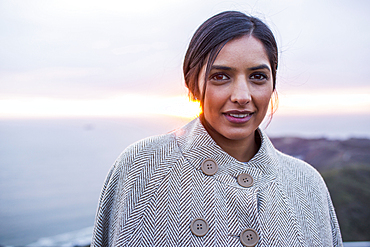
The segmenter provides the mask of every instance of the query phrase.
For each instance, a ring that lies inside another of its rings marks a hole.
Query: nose
[[[233,103],[237,103],[240,105],[244,105],[248,104],[251,100],[251,92],[249,88],[248,82],[244,79],[239,79],[235,81],[234,81],[232,89],[231,97],[230,98]]]

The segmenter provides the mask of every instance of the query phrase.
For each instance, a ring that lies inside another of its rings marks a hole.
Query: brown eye
[[[230,78],[224,74],[220,73],[221,74],[215,74],[211,76],[211,79],[214,80],[218,81],[227,80]]]
[[[259,80],[263,80],[267,79],[267,76],[262,73],[256,73],[258,74],[253,74],[251,77],[251,79]]]

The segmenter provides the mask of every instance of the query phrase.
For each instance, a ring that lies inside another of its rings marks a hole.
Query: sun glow
[[[291,92],[279,95],[279,101],[278,114],[283,115],[327,115],[362,114],[370,114],[370,96],[369,89],[364,89],[362,90],[344,90],[332,92],[317,92],[297,93]]]
[[[4,99],[0,100],[0,118],[52,118],[75,117],[123,117],[127,116],[138,117],[144,117],[148,115],[167,115],[185,118],[195,118],[200,112],[199,103],[190,101],[186,96],[162,97],[156,96],[138,95],[129,94],[107,99],[86,100],[39,98],[26,98]]]
[[[89,99],[85,100],[69,99],[43,98],[14,98],[0,99],[0,118],[53,118],[86,117],[145,117],[149,115],[166,115],[191,119],[196,117],[200,114],[201,110],[199,103],[190,101],[188,97],[184,95],[170,97],[136,94],[123,94],[118,96],[104,99]],[[370,114],[370,94],[365,90],[360,91],[344,92],[297,93],[291,92],[279,93],[279,103],[276,114],[281,115],[321,115]]]

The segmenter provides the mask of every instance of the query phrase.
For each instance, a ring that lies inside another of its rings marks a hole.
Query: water
[[[35,242],[28,245],[26,246],[29,247],[48,247],[52,246],[65,247],[88,246],[91,242],[93,229],[93,226],[85,228],[79,230],[65,233],[49,237],[44,237],[39,239]]]
[[[84,120],[24,120],[0,121],[0,245],[25,245],[36,241],[40,238],[77,230],[93,225],[99,194],[106,175],[115,159],[125,147],[131,143],[147,136],[167,132],[176,126],[180,126],[187,121],[166,118],[161,121],[157,119],[151,119],[151,125],[143,119],[135,120],[128,119]]]
[[[148,136],[167,132],[186,123],[187,120],[167,117],[151,118],[137,119],[74,119],[52,120],[0,120],[0,245],[7,245],[20,246],[32,243],[36,246],[56,245],[61,246],[72,246],[78,243],[84,244],[90,238],[100,191],[106,175],[114,160],[126,146],[140,139]],[[370,116],[330,117],[291,118],[275,116],[267,131],[271,136],[294,135],[309,137],[325,136],[329,138],[370,137],[370,130],[368,126]]]
[[[370,242],[360,241],[356,242],[346,242],[344,243],[344,247],[370,247]]]

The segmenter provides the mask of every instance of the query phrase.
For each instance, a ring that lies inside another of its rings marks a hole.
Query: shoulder
[[[133,210],[140,216],[142,207],[135,209],[137,203],[144,205],[149,204],[151,196],[155,194],[158,187],[176,162],[180,162],[181,158],[181,154],[177,145],[174,132],[167,134],[149,137],[134,143],[127,147],[116,160],[109,172],[104,184],[101,192],[95,226],[93,242],[97,245],[101,243],[102,247],[108,245],[108,241],[113,241],[108,236],[113,236],[120,231],[120,221],[124,221]]]
[[[272,164],[276,164],[274,166],[278,174],[286,179],[292,179],[296,180],[298,179],[302,180],[307,181],[307,179],[311,179],[322,182],[322,178],[320,174],[313,166],[306,162],[295,157],[286,154],[276,149],[271,141],[268,137],[263,131],[259,130],[262,140],[262,144],[260,152],[266,156],[259,159],[266,161]]]
[[[108,174],[103,190],[110,191],[114,194],[106,196],[113,198],[118,193],[122,197],[125,191],[129,190],[136,186],[143,188],[153,177],[162,178],[156,181],[159,182],[171,169],[174,163],[181,160],[181,153],[177,145],[174,132],[162,135],[154,136],[143,139],[132,144],[125,149],[115,161]]]
[[[282,162],[291,169],[295,170],[295,169],[299,170],[303,170],[310,173],[318,173],[316,169],[313,166],[306,162],[300,159],[281,152],[282,151],[276,150],[277,157],[279,158],[280,162]]]
[[[290,175],[293,179],[297,179],[306,185],[308,185],[312,183],[316,185],[320,185],[326,187],[325,183],[321,175],[313,166],[306,162],[297,158],[283,153],[277,150],[276,149],[276,154],[277,158],[282,165],[282,169],[285,173]],[[309,184],[306,183],[309,182]]]
[[[163,155],[173,152],[176,145],[176,141],[175,134],[172,132],[166,134],[148,137],[144,139],[138,141],[128,146],[120,155],[117,160],[118,161],[126,163],[127,162],[132,162],[137,159],[140,158],[148,157],[154,154],[159,153]]]

